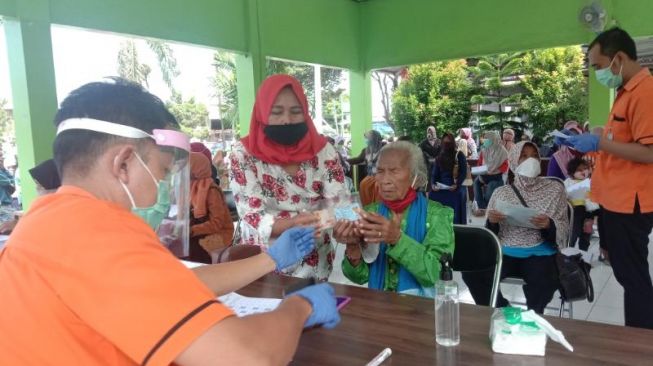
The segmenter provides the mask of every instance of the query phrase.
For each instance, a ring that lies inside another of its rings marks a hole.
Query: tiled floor
[[[599,251],[598,238],[594,237],[589,251],[595,254],[590,273],[593,282],[595,293],[595,299],[592,303],[581,301],[573,303],[573,318],[583,320],[620,325],[624,325],[623,302],[623,290],[614,277],[611,267],[597,260]],[[345,278],[341,270],[341,263],[344,253],[344,245],[339,245],[337,249],[333,272],[329,280],[330,282],[354,285]],[[520,286],[502,284],[501,289],[505,298],[513,303],[525,303],[523,292]],[[455,278],[460,286],[461,292],[461,302],[474,303],[460,276],[456,273]],[[559,308],[560,302],[556,293],[553,301],[549,304],[549,308]],[[558,309],[547,309],[545,314],[558,315]],[[483,225],[482,220],[474,219],[471,225]],[[649,253],[649,264],[653,264],[653,249]],[[653,278],[653,266],[650,270]],[[653,243],[653,234],[650,239]],[[565,317],[569,316],[565,313]]]

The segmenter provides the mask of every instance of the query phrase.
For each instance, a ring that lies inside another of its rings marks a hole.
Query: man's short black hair
[[[612,58],[620,51],[624,52],[631,60],[637,60],[637,51],[635,42],[627,32],[620,28],[614,27],[598,35],[589,45],[588,50],[591,50],[595,45],[600,45],[600,51],[602,55]]]
[[[176,118],[166,108],[162,101],[139,85],[121,78],[111,78],[104,82],[94,82],[86,84],[73,91],[63,100],[54,120],[55,128],[64,120],[72,118],[91,118],[120,124],[137,128],[151,134],[154,129],[179,128]],[[67,130],[56,137],[53,148],[54,152],[54,159],[62,179],[67,168],[73,168],[77,174],[86,174],[98,158],[112,142],[118,142],[133,141],[135,145],[141,146],[145,139],[127,139],[88,130]]]
[[[583,165],[589,167],[589,163],[581,158],[577,157],[570,160],[567,165],[567,170],[569,177],[573,177],[573,176],[579,167]]]

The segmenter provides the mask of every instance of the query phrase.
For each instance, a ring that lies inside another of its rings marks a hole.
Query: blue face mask
[[[492,140],[488,139],[485,139],[482,144],[482,147],[486,149],[492,146]]]
[[[137,158],[141,164],[151,176],[157,188],[157,201],[151,206],[142,208],[136,207],[135,202],[131,193],[123,182],[120,182],[127,194],[132,204],[131,212],[140,217],[155,231],[158,229],[164,218],[166,218],[170,210],[171,205],[170,200],[170,188],[167,180],[161,180],[157,181],[153,174],[137,153],[136,155]]]
[[[618,75],[612,74],[611,68],[614,62],[615,58],[614,57],[609,66],[603,69],[597,70],[595,71],[597,81],[601,84],[609,88],[616,88],[620,87],[623,83],[623,78],[622,74],[623,68],[623,63],[620,70]]]

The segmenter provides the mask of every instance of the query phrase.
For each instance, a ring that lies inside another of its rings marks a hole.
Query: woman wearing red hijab
[[[234,146],[230,158],[231,184],[241,221],[241,243],[266,247],[274,244],[274,239],[287,229],[294,226],[318,224],[314,214],[302,211],[311,209],[313,204],[321,200],[348,194],[345,184],[344,173],[335,150],[317,131],[308,112],[308,104],[301,84],[289,75],[275,75],[266,79],[259,89],[251,118],[249,134]],[[300,263],[285,272],[294,276],[327,280],[331,272],[334,252],[331,240],[331,230],[324,230],[317,241],[315,250]]]

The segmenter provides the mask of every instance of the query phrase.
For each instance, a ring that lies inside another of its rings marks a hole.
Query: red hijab
[[[293,163],[298,163],[309,160],[316,156],[318,152],[322,150],[328,141],[318,133],[308,112],[308,103],[303,89],[299,81],[288,75],[273,75],[264,80],[258,91],[251,118],[249,134],[241,139],[246,151],[263,162],[282,165]],[[268,122],[269,115],[275,100],[280,91],[286,87],[290,87],[297,97],[302,108],[308,131],[302,140],[292,146],[285,146],[274,142],[267,138],[263,131]]]

